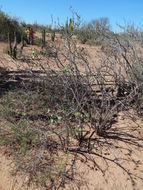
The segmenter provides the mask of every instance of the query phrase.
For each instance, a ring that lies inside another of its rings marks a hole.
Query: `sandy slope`
[[[122,112],[118,118],[118,122],[114,126],[113,131],[110,131],[108,138],[104,139],[94,139],[102,141],[103,145],[99,145],[98,150],[98,154],[100,151],[100,156],[95,154],[87,155],[87,162],[82,155],[79,155],[78,161],[76,162],[77,176],[78,182],[76,181],[73,183],[66,185],[65,189],[69,190],[70,189],[74,190],[78,189],[77,186],[82,190],[133,190],[143,190],[143,121],[137,120],[135,124],[131,119]],[[11,172],[14,165],[11,157],[4,153],[5,150],[0,150],[0,190],[37,190],[41,188],[34,187],[28,188],[25,184],[27,179],[22,175],[12,176]],[[14,60],[6,54],[4,53],[7,45],[4,43],[0,43],[0,67],[5,67],[11,70],[24,69],[28,68],[27,63]],[[94,64],[99,61],[97,56],[100,51],[97,47],[86,46],[87,49],[90,50],[90,55],[94,61],[95,60]],[[30,52],[32,47],[28,46],[25,51]],[[93,160],[96,166],[93,170]],[[132,182],[132,176],[134,180]]]

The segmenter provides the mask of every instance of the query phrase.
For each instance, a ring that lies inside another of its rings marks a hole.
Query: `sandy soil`
[[[71,190],[81,189],[82,190],[134,190],[143,190],[143,122],[141,119],[137,119],[134,123],[129,116],[122,112],[118,117],[118,121],[111,130],[106,138],[95,137],[95,141],[99,143],[99,146],[97,152],[94,149],[93,154],[88,155],[88,153],[86,158],[79,154],[78,159],[75,166],[77,173],[77,178],[74,183],[70,183],[66,185],[64,189]],[[13,167],[14,165],[12,157],[5,154],[5,150],[1,149],[0,152],[0,190],[38,190],[43,189],[34,186],[29,188],[26,184],[28,178],[19,173],[16,177],[12,175]],[[29,68],[29,65],[25,62],[14,60],[4,52],[7,46],[5,43],[0,43],[0,68],[8,68],[8,70],[12,70],[23,69]],[[82,45],[82,47],[88,49],[92,58],[94,64],[99,61],[100,48],[87,46],[88,45]],[[24,51],[26,51],[29,55],[31,52],[31,47],[27,46]],[[40,49],[40,47],[34,46],[32,48]]]
[[[65,186],[65,189],[69,190],[70,189],[77,190],[78,188],[82,190],[119,190],[142,190],[143,184],[143,126],[143,122],[139,119],[134,122],[124,113],[121,113],[118,118],[118,122],[116,123],[106,139],[95,137],[95,142],[99,141],[99,147],[97,152],[93,150],[93,154],[87,154],[86,158],[79,154],[75,167],[77,172],[76,179],[74,183],[70,183]],[[27,187],[26,183],[28,178],[22,175],[13,176],[12,174],[13,162],[12,157],[8,156],[8,154],[4,154],[5,150],[1,149],[0,156],[0,190],[19,190],[24,189],[30,190],[34,189],[38,190],[43,188],[33,187]]]
[[[46,69],[50,66],[49,65],[53,68],[57,70],[58,69],[55,63],[54,58],[55,57],[51,57],[44,59],[46,58],[38,53],[41,49],[40,45],[39,47],[35,45],[26,45],[23,50],[22,55],[24,55],[25,59],[23,60],[20,59],[20,58],[17,60],[12,59],[11,57],[7,55],[6,50],[7,52],[7,43],[0,42],[0,67],[5,68],[9,70],[14,70],[32,69],[36,69],[38,68],[37,65],[34,64],[37,63],[40,61],[42,62],[42,66]],[[88,55],[90,60],[90,66],[91,64],[94,68],[95,64],[97,66],[101,61],[102,60],[103,62],[104,55],[101,51],[100,47],[85,45],[87,44],[80,44],[78,41],[77,43],[77,47],[82,51],[84,51],[89,54]],[[57,35],[55,40],[56,44],[56,49],[60,51],[57,52],[63,52],[66,51],[64,47],[64,43],[62,39],[61,39],[59,35]],[[49,33],[46,37],[47,44],[51,47],[52,45],[50,39],[50,35]],[[58,56],[63,63],[66,64],[65,59],[60,53],[58,53]],[[32,53],[34,49],[35,55],[35,61],[32,62]],[[31,59],[31,61],[26,61],[27,57],[29,59]],[[42,35],[38,33],[39,34],[35,34],[39,37]],[[20,46],[18,46],[18,53],[20,50]],[[78,66],[79,66],[81,70],[82,68],[78,62]],[[40,67],[39,67],[40,70],[42,68]]]

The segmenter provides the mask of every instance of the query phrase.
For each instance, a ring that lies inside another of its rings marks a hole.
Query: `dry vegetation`
[[[0,118],[1,122],[0,131],[0,144],[6,155],[11,155],[15,164],[14,175],[21,174],[27,177],[27,185],[37,185],[34,189],[104,189],[140,189],[143,185],[143,161],[141,158],[143,145],[142,140],[143,136],[142,117],[143,74],[142,41],[142,36],[135,32],[131,35],[131,33],[127,32],[121,35],[115,34],[107,29],[99,26],[96,35],[100,32],[100,37],[104,38],[104,43],[97,47],[82,45],[73,34],[73,32],[67,22],[66,27],[61,30],[63,34],[56,34],[53,41],[53,34],[49,33],[46,39],[46,44],[40,48],[35,45],[32,48],[28,46],[21,51],[20,44],[17,48],[17,61],[11,58],[1,54],[0,87]],[[8,65],[7,60],[10,59],[11,69]],[[93,176],[99,177],[99,181],[96,181]],[[117,180],[112,179],[114,174]],[[118,179],[118,175],[121,175],[121,179]],[[37,44],[39,38],[37,33]],[[91,55],[95,54],[96,59]]]

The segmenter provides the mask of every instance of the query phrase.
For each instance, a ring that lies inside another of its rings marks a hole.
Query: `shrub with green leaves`
[[[13,18],[12,18],[6,14],[4,12],[0,11],[0,41],[7,41],[8,37],[8,33],[12,34],[11,35],[12,41],[14,38],[14,32],[16,32],[17,38],[17,42],[20,43],[21,41],[21,36],[24,35],[25,35],[24,29],[20,23],[19,23],[17,19]]]
[[[87,23],[85,23],[76,31],[77,39],[81,41],[81,43],[85,44],[86,43],[90,44],[91,45],[99,45],[103,43],[104,35],[107,32],[105,31],[110,31],[110,28],[109,19],[105,17],[100,17],[102,18],[92,20],[91,22]]]

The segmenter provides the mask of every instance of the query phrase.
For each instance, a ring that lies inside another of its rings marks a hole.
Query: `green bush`
[[[16,33],[17,37],[17,42],[20,43],[21,41],[21,36],[24,35],[25,35],[24,29],[20,23],[19,23],[17,19],[12,18],[6,14],[4,12],[0,11],[0,41],[7,41],[8,37],[8,33],[10,33],[13,41],[14,37],[14,33]]]
[[[77,32],[77,36],[78,40],[82,41],[80,42],[84,44],[90,40],[94,38],[95,38],[95,32],[91,25],[87,24],[84,24]]]
[[[104,35],[107,31],[110,31],[110,28],[109,19],[105,17],[104,17],[97,19],[93,20],[90,22],[89,23],[85,23],[76,31],[77,39],[81,41],[81,43],[85,44],[86,43],[92,45],[101,45],[103,43]]]

